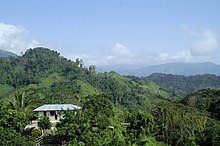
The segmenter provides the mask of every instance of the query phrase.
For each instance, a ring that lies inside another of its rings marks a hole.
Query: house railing
[[[42,146],[43,144],[43,134],[38,138],[37,143],[35,146]]]
[[[70,142],[64,141],[62,142],[62,146],[67,146],[69,143]]]

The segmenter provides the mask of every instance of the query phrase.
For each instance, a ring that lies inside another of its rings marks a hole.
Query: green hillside
[[[201,89],[209,88],[216,89],[220,89],[220,76],[210,74],[196,75],[191,76],[175,75],[170,74],[154,73],[147,77],[144,77],[143,79],[152,81],[159,85],[161,88],[165,89],[174,93],[181,94],[185,95],[190,93],[195,92]]]
[[[216,118],[219,120],[220,120],[220,90],[208,89],[203,89],[188,95],[181,100],[180,103],[184,103],[183,104],[188,106],[197,108],[201,110],[205,110],[211,113],[211,117]]]
[[[12,89],[29,88],[27,87],[37,88],[45,98],[44,102],[49,102],[53,103],[58,101],[61,102],[75,102],[75,96],[86,96],[94,94],[104,93],[108,96],[112,103],[118,107],[126,107],[133,110],[136,109],[148,109],[148,110],[152,107],[152,103],[169,98],[169,93],[164,90],[160,89],[157,85],[152,82],[142,80],[141,84],[135,81],[134,79],[122,76],[114,72],[106,73],[98,73],[91,67],[87,68],[83,68],[79,60],[73,61],[67,59],[61,56],[58,52],[45,48],[37,48],[33,49],[29,49],[23,56],[15,58],[1,58],[0,61],[0,72],[2,75],[0,78],[0,82],[2,87],[8,87],[7,90],[2,88],[3,92],[1,94],[6,97],[12,93]]]
[[[39,136],[44,132],[43,139],[44,145],[60,145],[64,142],[71,146],[72,145],[116,146],[158,146],[209,145],[214,146],[219,144],[220,131],[219,110],[220,101],[219,91],[210,89],[202,90],[188,95],[184,98],[172,102],[179,93],[174,90],[171,92],[166,88],[157,85],[153,80],[131,76],[126,77],[114,72],[97,73],[95,65],[84,69],[82,60],[71,61],[61,56],[58,52],[45,48],[35,48],[29,50],[22,56],[14,58],[0,58],[0,138],[1,136],[0,145],[20,146],[31,145],[36,145]],[[82,107],[79,112],[62,111],[64,118],[59,121],[55,126],[56,131],[50,131],[51,124],[48,117],[41,117],[38,121],[38,128],[32,129],[24,130],[25,126],[38,118],[32,111],[35,108],[48,103],[58,104],[63,103],[74,104]],[[169,89],[173,89],[182,88],[184,91],[192,86],[185,86],[189,83],[179,86],[177,81],[172,82],[172,78],[165,83],[171,82]],[[213,76],[201,76],[209,84],[216,84],[215,80],[211,80]],[[195,82],[195,86],[200,86],[200,82]]]
[[[8,96],[8,95],[14,91],[14,88],[13,87],[8,85],[9,84],[0,84],[0,99],[1,99]]]

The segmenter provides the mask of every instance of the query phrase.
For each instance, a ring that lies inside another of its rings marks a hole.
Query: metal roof
[[[43,105],[33,110],[34,111],[53,111],[68,110],[77,110],[81,109],[81,107],[71,104],[47,104]]]
[[[37,127],[37,124],[29,124],[31,125],[26,125],[24,129],[31,128],[29,129]]]

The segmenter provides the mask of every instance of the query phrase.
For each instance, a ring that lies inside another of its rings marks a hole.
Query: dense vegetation
[[[83,68],[83,61],[79,59],[75,61],[68,60],[55,51],[44,48],[29,49],[23,56],[13,58],[0,58],[0,97],[1,101],[0,112],[0,145],[23,145],[32,145],[36,144],[37,138],[41,135],[41,131],[35,129],[31,131],[24,129],[25,125],[38,117],[31,111],[36,107],[46,103],[70,103],[78,105],[83,108],[76,113],[69,111],[64,111],[64,118],[56,126],[56,131],[48,137],[54,137],[54,141],[62,142],[66,142],[70,145],[100,145],[137,146],[147,145],[154,146],[177,145],[217,145],[220,143],[219,102],[219,90],[202,90],[188,95],[180,100],[176,101],[170,100],[176,98],[177,94],[168,90],[164,90],[152,81],[146,78],[130,77],[124,77],[114,72],[98,73],[95,66],[91,66],[88,68]],[[51,124],[47,118],[41,118],[37,125],[43,130],[49,129]],[[190,99],[195,96],[197,100]]]
[[[147,108],[152,102],[163,99],[169,97],[169,93],[165,91],[160,89],[155,83],[151,82],[146,82],[144,81],[140,84],[129,78],[126,78],[114,72],[106,73],[97,73],[95,66],[91,66],[87,69],[82,67],[83,61],[78,59],[74,62],[75,61],[68,60],[60,56],[58,52],[43,48],[35,48],[27,51],[23,56],[15,58],[1,58],[0,61],[1,62],[0,67],[0,83],[1,81],[0,87],[2,87],[3,92],[0,93],[0,97],[2,98],[8,95],[14,91],[21,88],[26,88],[33,87],[37,89],[44,97],[45,102],[55,103],[60,102],[68,102],[67,98],[71,99],[76,96],[86,96],[92,94],[101,93],[105,93],[116,106],[124,106],[130,109],[138,108]]]
[[[181,100],[180,103],[183,103],[185,105],[197,108],[201,110],[204,110],[210,113],[210,116],[216,119],[220,120],[220,90],[208,89],[203,89],[188,95]]]
[[[200,89],[210,88],[219,89],[220,87],[220,76],[218,76],[210,74],[199,75],[189,76],[177,75],[167,74],[155,73],[147,77],[144,77],[145,80],[150,80],[154,82],[160,86],[162,88],[172,92],[177,93],[183,94],[185,95],[196,91]]]

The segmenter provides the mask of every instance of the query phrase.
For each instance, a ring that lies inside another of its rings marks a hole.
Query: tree
[[[64,141],[69,141],[74,145],[84,144],[87,145],[102,145],[104,141],[103,142],[103,137],[104,137],[112,132],[110,132],[110,133],[106,131],[107,127],[111,125],[111,119],[114,115],[113,111],[113,107],[108,99],[105,95],[90,95],[92,96],[88,96],[81,100],[82,104],[82,109],[74,113],[71,111],[63,111],[64,113],[64,119],[61,119],[60,123],[58,124],[57,125],[57,133],[61,139],[66,140]]]
[[[18,111],[10,109],[3,111],[1,111],[0,122],[0,126],[7,128],[11,128],[16,131],[16,132],[21,133],[23,132],[25,127],[28,122],[26,114],[23,112]]]
[[[85,100],[83,104],[82,111],[85,116],[90,120],[90,122],[93,126],[97,126],[101,128],[103,128],[110,125],[111,124],[110,119],[114,116],[113,107],[108,98],[106,95],[101,94],[99,95],[86,96]]]
[[[156,132],[156,128],[154,120],[154,117],[149,113],[140,111],[138,112],[134,112],[130,114],[126,120],[126,122],[130,124],[127,128],[128,139],[130,139],[131,143],[138,143],[142,145],[147,143],[148,142],[146,138],[149,137],[154,136],[155,132]]]
[[[158,132],[156,134],[157,139],[163,141],[168,144],[175,145],[190,145],[197,144],[196,142],[200,140],[200,141],[202,141],[205,128],[206,128],[208,118],[206,113],[198,110],[194,108],[184,106],[180,104],[175,104],[163,102],[162,102],[157,104],[157,105],[153,110],[152,114],[154,115],[156,124],[158,128]]]
[[[49,118],[50,117],[44,116],[42,118],[41,116],[38,122],[38,128],[39,126],[42,130],[49,129],[51,128],[51,124]]]
[[[19,91],[15,92],[13,96],[13,101],[8,103],[10,104],[10,105],[12,109],[14,109],[18,111],[27,112],[28,112],[35,102],[35,95],[37,94],[35,90],[33,89],[25,89],[27,90]]]
[[[82,68],[84,64],[83,60],[81,58],[79,64],[80,62],[79,66],[80,64],[80,68]]]
[[[89,72],[93,75],[96,74],[96,66],[95,65],[91,65],[89,68]]]
[[[77,57],[75,62],[78,67],[80,63],[79,57],[78,59]]]
[[[83,115],[81,111],[79,111],[76,113],[75,113],[72,111],[63,111],[64,117],[65,118],[60,120],[60,123],[56,124],[57,130],[56,134],[63,140],[66,141],[74,141],[74,139],[78,142],[82,141],[86,141],[87,137],[87,135],[89,132],[91,128],[90,124],[89,123],[87,118]]]
[[[21,135],[21,133],[18,133],[14,130],[10,128],[1,127],[0,125],[0,145],[3,146],[33,146],[35,142],[35,139],[28,140],[26,137]]]
[[[220,141],[220,121],[215,120],[210,118],[208,118],[207,124],[204,131],[203,138],[204,139],[198,139],[197,137],[196,141],[197,140],[199,145],[204,146],[215,146],[219,145]]]

